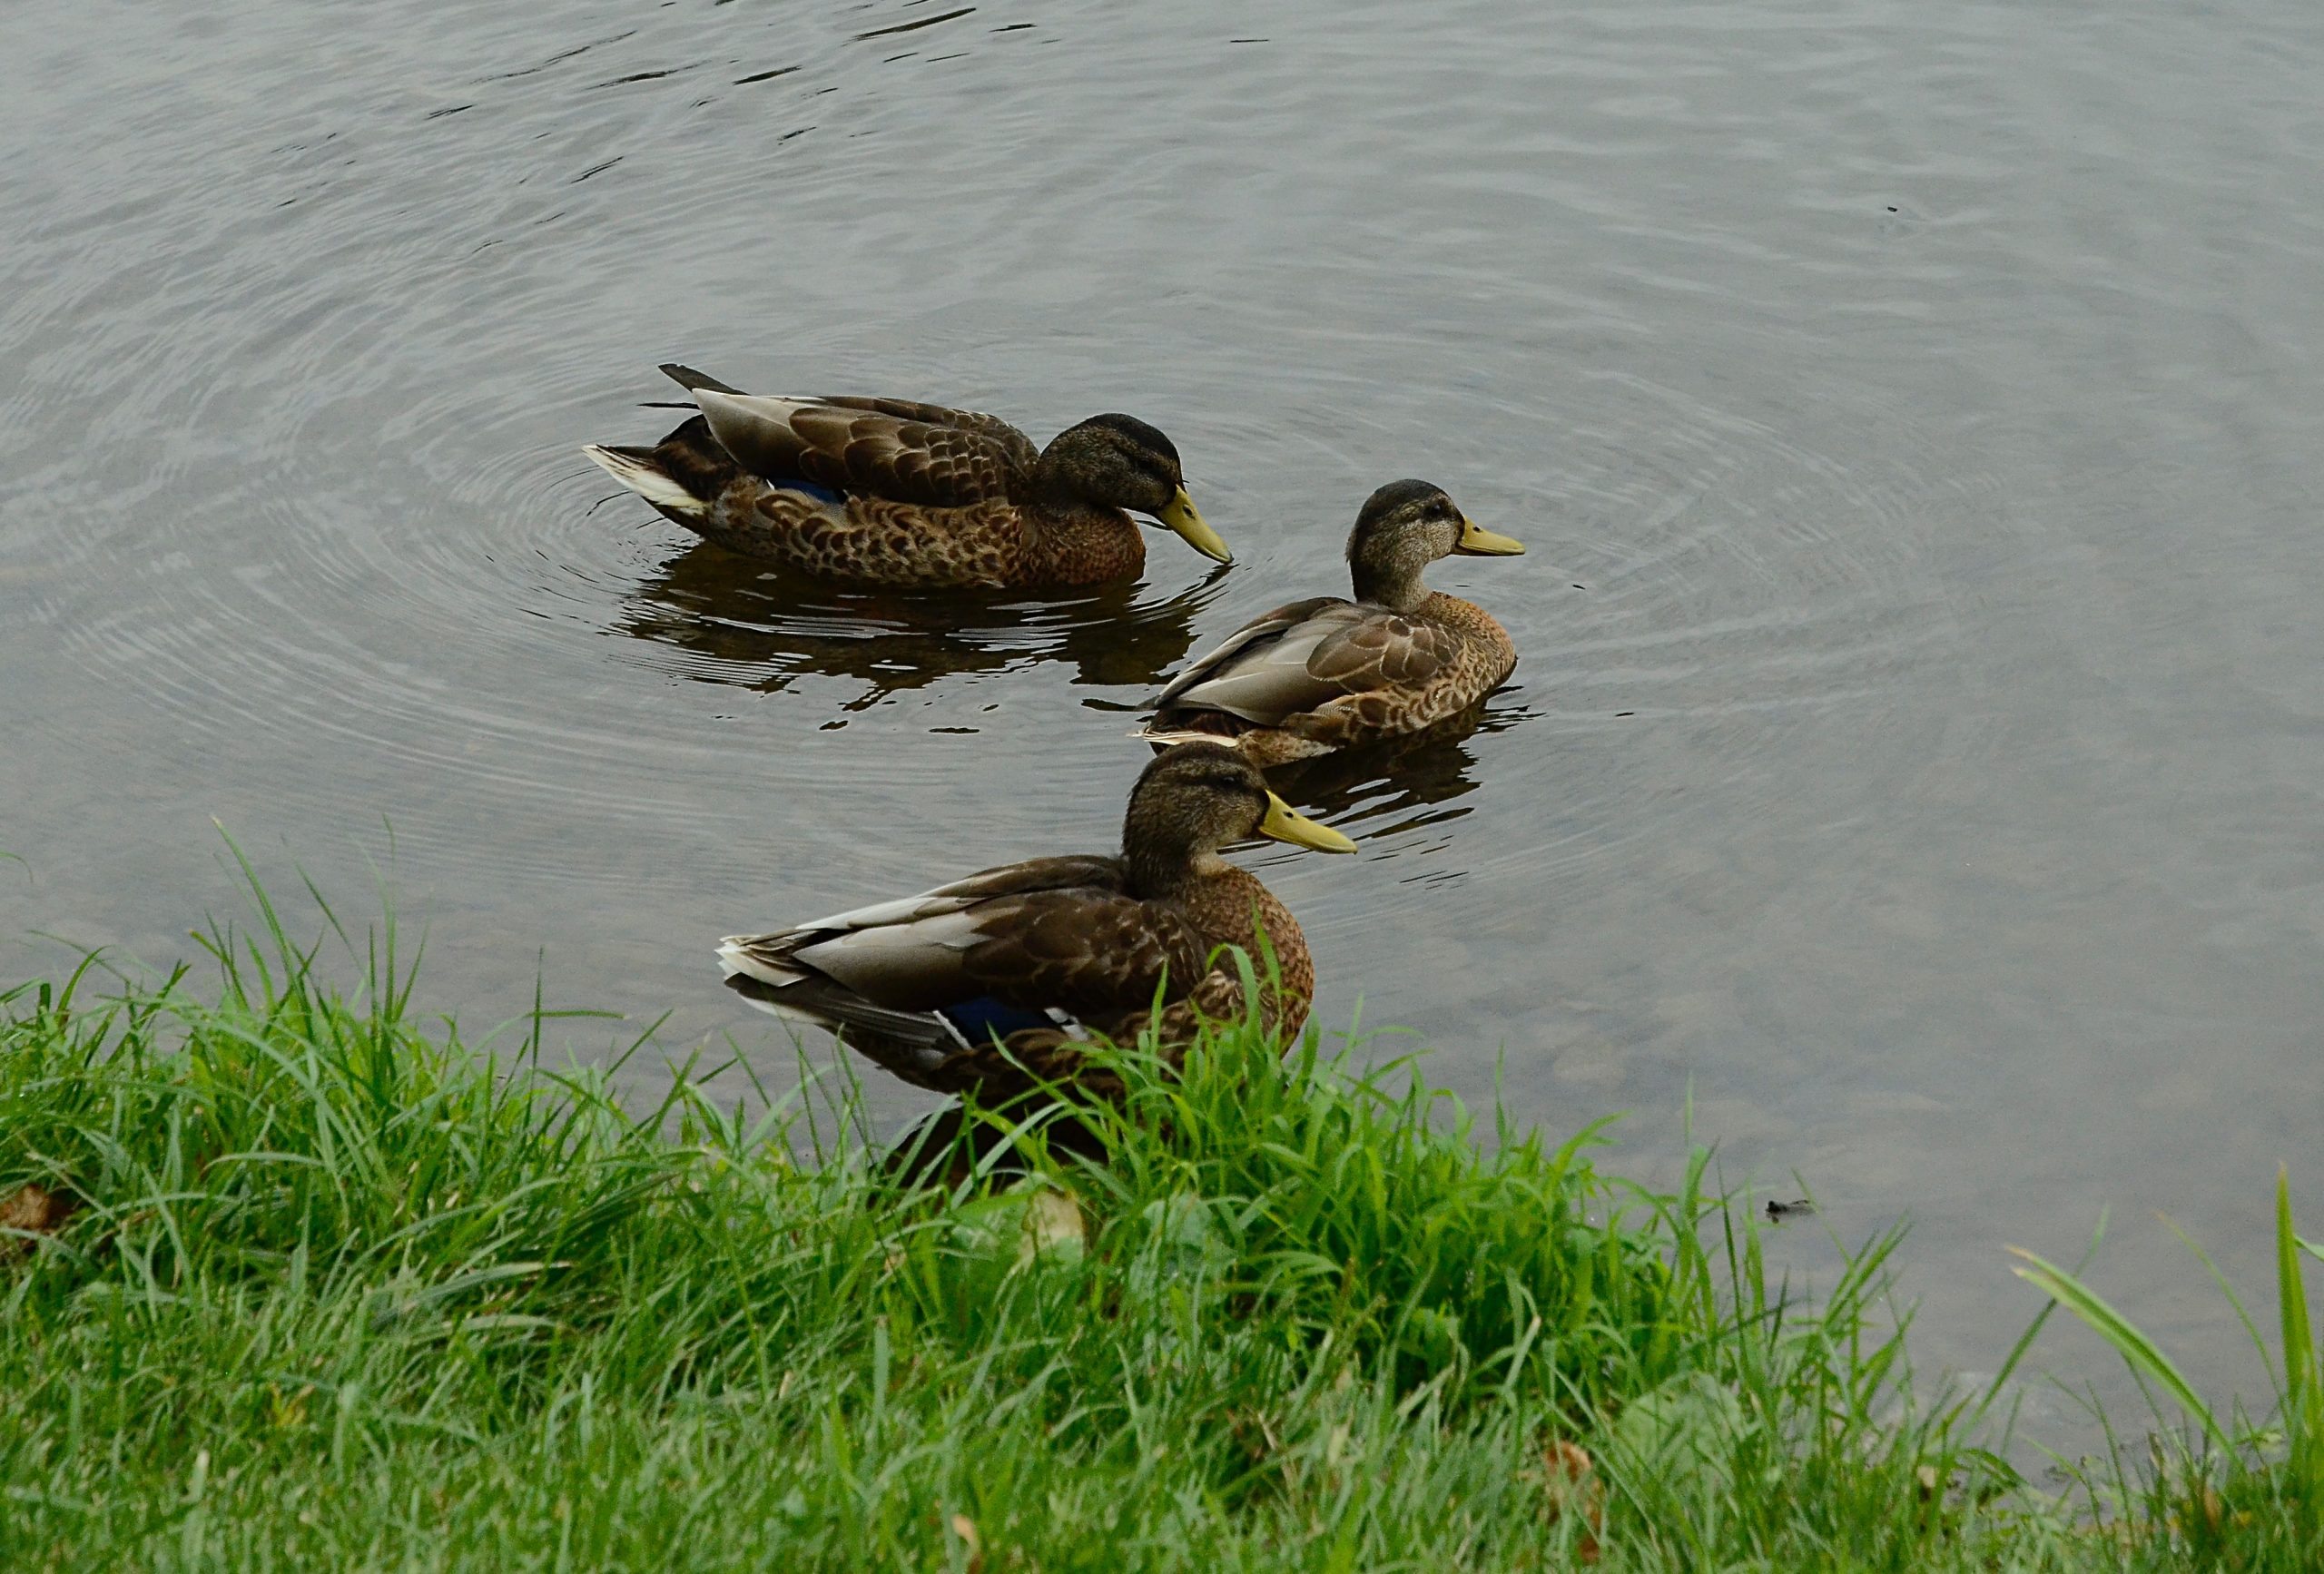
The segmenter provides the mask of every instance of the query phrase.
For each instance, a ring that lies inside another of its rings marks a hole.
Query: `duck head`
[[[1124,414],[1098,415],[1059,434],[1042,453],[1037,476],[1044,491],[1082,502],[1149,515],[1214,562],[1230,562],[1232,554],[1222,537],[1204,521],[1187,491],[1179,455],[1168,438],[1156,428]]]

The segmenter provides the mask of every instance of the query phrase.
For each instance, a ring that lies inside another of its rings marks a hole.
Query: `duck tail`
[[[733,460],[716,442],[704,418],[695,416],[683,424],[653,447],[586,445],[582,452],[619,483],[680,524],[695,526],[708,516],[715,502],[740,472]]]
[[[759,1008],[786,1020],[812,1025],[830,1032],[901,1079],[932,1091],[957,1092],[965,1085],[954,1059],[970,1044],[958,1027],[935,1011],[903,1010],[879,1006],[843,985],[789,959],[784,941],[795,944],[802,937],[793,930],[770,935],[729,937],[721,942],[717,954],[726,987]]]
[[[705,389],[732,396],[742,396],[743,391],[682,363],[662,363],[658,369],[691,393]]]
[[[1248,727],[1236,725],[1238,719],[1215,713],[1160,713],[1129,736],[1146,742],[1157,751],[1183,743],[1200,742],[1237,747],[1239,736]]]
[[[691,521],[707,516],[709,501],[694,497],[684,486],[658,465],[651,449],[585,445],[583,452],[622,485],[667,514],[680,515]]]

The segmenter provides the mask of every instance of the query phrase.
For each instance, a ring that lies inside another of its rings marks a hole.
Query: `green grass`
[[[2187,1240],[2266,1361],[2276,1391],[2270,1412],[2256,1419],[2236,1405],[2221,1412],[2204,1402],[2161,1347],[2075,1275],[2021,1249],[2019,1274],[2100,1334],[2145,1385],[2162,1429],[2150,1439],[2149,1468],[2134,1476],[2113,1459],[2109,1471],[2086,1481],[2093,1500],[2127,1523],[2162,1528],[2165,1539],[2194,1567],[2324,1569],[2324,1387],[2309,1313],[2302,1258],[2324,1259],[2324,1245],[2297,1235],[2287,1174],[2280,1168],[2275,1198],[2278,1350],[2273,1355],[2236,1292],[2194,1241]],[[2190,1423],[2184,1431],[2172,1428],[2173,1408]]]
[[[907,1192],[881,1178],[844,1087],[722,1109],[684,1072],[658,1105],[625,1107],[606,1070],[551,1063],[547,1012],[481,1046],[419,1016],[392,934],[348,944],[342,987],[260,899],[260,935],[212,934],[206,974],[101,994],[94,969],[0,995],[0,1202],[29,1185],[78,1205],[60,1227],[0,1241],[0,1569],[1529,1569],[1571,1568],[1593,1541],[1606,1569],[1948,1569],[2179,1567],[2191,1553],[2159,1497],[2136,1534],[2092,1533],[1975,1446],[1998,1420],[1965,1396],[1916,1401],[1884,1280],[1896,1236],[1869,1242],[1811,1306],[1768,1284],[1748,1215],[1708,1192],[1700,1156],[1677,1195],[1654,1195],[1600,1174],[1595,1128],[1557,1146],[1504,1128],[1482,1146],[1459,1107],[1408,1062],[1362,1076],[1305,1038],[1285,1058],[1248,1024],[1219,1030],[1175,1081],[1126,1052],[1127,1106],[1091,1114],[1104,1163],[1049,1155],[1032,1119],[1033,1175]],[[1579,1481],[1546,1462],[1563,1442],[1592,1461]]]

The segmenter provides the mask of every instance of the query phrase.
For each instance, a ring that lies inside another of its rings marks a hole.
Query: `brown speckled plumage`
[[[745,395],[684,367],[663,369],[692,391],[703,410],[651,448],[588,448],[590,457],[670,518],[720,546],[834,583],[908,590],[1084,585],[1140,573],[1147,547],[1131,509],[1158,516],[1210,556],[1225,552],[1185,497],[1179,456],[1162,433],[1127,416],[1103,415],[1067,429],[1043,449],[999,417],[906,400],[851,397],[779,398]]]
[[[1428,563],[1451,553],[1504,555],[1521,550],[1515,542],[1479,530],[1436,487],[1409,480],[1381,488],[1365,505],[1348,545],[1356,598],[1318,597],[1287,605],[1254,620],[1191,665],[1167,686],[1144,734],[1159,743],[1207,735],[1229,743],[1261,767],[1423,733],[1471,710],[1507,679],[1517,662],[1513,644],[1499,622],[1472,602],[1428,589],[1420,577]]]
[[[764,1008],[820,1023],[901,1078],[944,1093],[975,1088],[990,1100],[1027,1090],[1035,1079],[1076,1083],[1101,1096],[1115,1089],[1085,1062],[1088,1034],[1128,1044],[1146,1030],[1158,989],[1164,1006],[1157,1039],[1173,1065],[1200,1019],[1239,1019],[1247,1007],[1232,946],[1250,957],[1263,982],[1262,1019],[1287,1040],[1304,1021],[1315,983],[1311,956],[1294,916],[1257,879],[1218,857],[1219,846],[1254,835],[1279,805],[1248,761],[1224,746],[1196,743],[1167,751],[1147,766],[1130,796],[1121,855],[1046,858],[1002,866],[921,894],[773,933],[730,939],[721,949],[730,986]],[[1049,1022],[1011,1026],[1003,1038],[960,1029],[959,1011],[994,1000],[1018,1013],[1048,1013]]]

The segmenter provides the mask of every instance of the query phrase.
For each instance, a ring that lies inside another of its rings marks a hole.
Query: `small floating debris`
[[[1787,1202],[1770,1199],[1766,1205],[1765,1213],[1770,1222],[1780,1223],[1794,1218],[1812,1215],[1817,1211],[1812,1199],[1803,1198]]]

